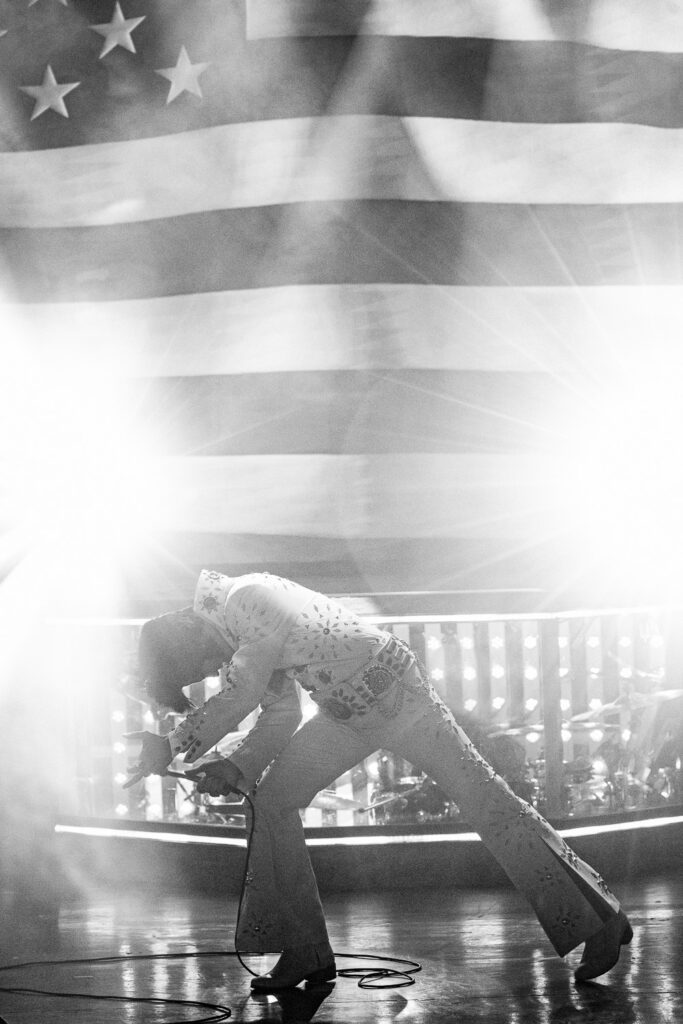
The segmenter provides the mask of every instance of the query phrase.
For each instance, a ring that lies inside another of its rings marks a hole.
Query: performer
[[[369,625],[336,601],[266,572],[232,578],[206,569],[199,577],[193,607],[152,618],[141,628],[139,662],[151,697],[180,712],[191,708],[182,688],[220,671],[222,690],[186,716],[167,738],[144,732],[141,758],[131,782],[149,773],[162,773],[177,754],[194,763],[260,704],[262,710],[252,730],[229,759],[203,764],[199,790],[216,796],[235,790],[253,794],[255,826],[236,943],[241,952],[282,952],[274,970],[251,981],[253,989],[267,991],[335,977],[335,965],[299,811],[335,779],[380,748],[394,752],[431,777],[452,800],[535,911],[543,929],[560,957],[586,943],[575,977],[580,982],[603,974],[617,963],[621,945],[631,942],[632,928],[618,901],[595,870],[581,860],[535,809],[515,795],[478,752],[434,690],[413,651],[392,634]],[[320,712],[302,725],[296,681],[310,694]]]

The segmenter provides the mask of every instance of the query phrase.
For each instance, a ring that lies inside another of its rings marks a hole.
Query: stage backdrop
[[[373,593],[449,591],[438,611],[539,609],[580,602],[670,600],[679,572],[680,462],[670,444],[680,437],[683,151],[683,8],[659,0],[262,0],[5,0],[0,3],[0,186],[4,447],[21,485],[8,514],[2,571],[14,574],[38,543],[60,550],[60,530],[92,528],[102,546],[119,543],[125,587],[116,612],[143,615],[187,602],[201,566],[230,572],[270,569],[331,592]],[[147,523],[147,543],[127,550],[127,532]]]

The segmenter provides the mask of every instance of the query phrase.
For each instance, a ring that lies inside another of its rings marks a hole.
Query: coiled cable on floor
[[[421,964],[411,960],[372,954],[352,953],[335,953],[335,958],[362,960],[371,960],[402,965],[402,970],[395,967],[356,967],[337,969],[337,977],[358,978],[358,987],[363,989],[378,988],[393,988],[406,987],[415,983],[413,975],[421,971]],[[250,821],[247,839],[247,848],[237,911],[235,940],[235,953],[242,967],[253,976],[258,976],[243,960],[243,956],[249,955],[238,951],[237,934],[247,882],[252,845],[256,821],[256,815],[253,802],[248,793],[238,791],[246,802],[250,811]],[[273,956],[281,951],[272,951]]]
[[[100,1001],[109,1001],[160,1006],[180,1006],[186,1008],[210,1010],[210,1016],[174,1022],[174,1024],[217,1024],[233,1016],[228,1007],[203,1001],[155,997],[127,996],[49,990],[30,987],[0,985],[0,992],[13,994]],[[357,966],[337,970],[338,977],[357,978],[359,988],[399,988],[414,984],[414,975],[421,970],[421,965],[413,960],[363,953],[335,953],[335,958],[374,961],[384,964],[401,965],[401,969],[383,966]],[[235,951],[211,951],[157,954],[124,955],[61,960],[49,960],[0,965],[0,973],[52,967],[122,963],[235,956],[245,970],[253,976],[258,976],[244,961],[243,956],[251,955],[239,951],[235,940]],[[250,821],[247,839],[247,847],[237,912],[237,926],[239,923],[246,885],[256,818],[253,802],[247,794],[241,792],[250,809]],[[0,1024],[7,1024],[1,1016]]]
[[[185,1020],[174,1022],[174,1024],[217,1024],[231,1017],[233,1012],[227,1007],[205,1001],[177,999],[168,997],[155,997],[127,996],[51,990],[22,986],[10,986],[0,985],[0,992],[21,995],[33,995],[49,997],[101,1001],[112,1001],[160,1006],[177,1006],[211,1010],[210,1016],[192,1018],[191,1022]],[[0,966],[0,972],[17,971],[50,967],[59,967],[156,960],[184,959],[188,957],[218,955],[214,953],[178,953],[174,954],[125,955],[106,957],[59,960],[34,961]]]

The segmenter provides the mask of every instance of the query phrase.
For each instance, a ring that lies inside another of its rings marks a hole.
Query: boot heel
[[[320,968],[308,974],[305,979],[307,984],[318,984],[330,981],[336,979],[336,969],[334,963],[325,967]]]
[[[625,945],[629,945],[633,938],[633,932],[632,928],[629,923],[624,933],[621,940],[621,944]]]

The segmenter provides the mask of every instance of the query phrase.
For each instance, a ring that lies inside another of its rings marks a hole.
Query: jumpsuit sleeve
[[[189,715],[168,735],[174,755],[184,753],[185,762],[196,761],[229,732],[235,730],[241,721],[260,704],[264,710],[242,745],[248,744],[243,756],[244,768],[234,753],[231,758],[245,774],[252,774],[264,757],[269,759],[260,769],[259,774],[286,743],[296,728],[302,715],[294,682],[277,671],[292,619],[287,608],[268,587],[256,584],[242,590],[235,601],[235,615],[240,628],[232,630],[239,635],[239,645],[225,671],[225,683],[222,690]],[[254,731],[255,739],[247,743]],[[227,607],[226,617],[231,613]]]
[[[272,678],[265,696],[261,703],[262,710],[254,726],[229,758],[240,770],[251,787],[268,766],[287,744],[300,724],[302,717],[301,703],[295,682],[280,672],[275,672]]]

